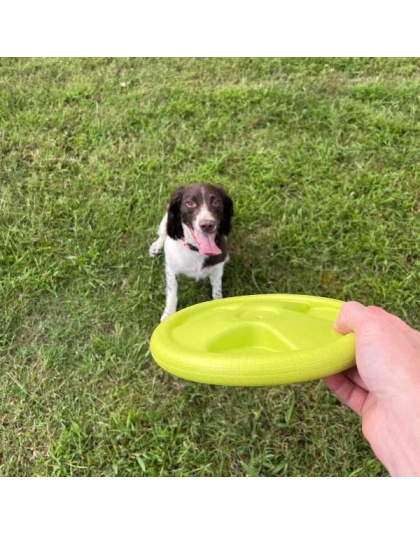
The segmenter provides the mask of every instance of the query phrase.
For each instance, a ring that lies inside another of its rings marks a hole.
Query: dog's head
[[[173,194],[168,208],[167,235],[173,239],[182,239],[184,236],[183,223],[189,228],[195,238],[202,253],[212,255],[216,253],[215,241],[219,235],[227,236],[230,232],[233,213],[233,202],[224,189],[212,184],[191,184],[177,189]]]

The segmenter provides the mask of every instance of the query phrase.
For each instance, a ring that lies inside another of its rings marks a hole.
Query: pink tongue
[[[216,233],[209,234],[202,232],[196,232],[195,236],[197,241],[198,247],[201,254],[206,255],[217,255],[222,253],[221,249],[216,245],[215,241]]]

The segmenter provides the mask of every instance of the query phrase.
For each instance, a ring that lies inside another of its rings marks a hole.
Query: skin
[[[354,331],[356,336],[356,366],[348,371],[326,378],[325,383],[344,403],[361,416],[363,433],[377,457],[392,476],[420,476],[420,332],[413,329],[402,320],[380,308],[372,306],[366,307],[357,302],[348,302],[343,307],[335,327],[340,333],[345,334]]]

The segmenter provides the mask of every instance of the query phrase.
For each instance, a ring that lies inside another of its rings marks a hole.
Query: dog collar
[[[182,239],[184,247],[185,247],[193,251],[198,252],[200,252],[199,251],[198,247],[186,241],[185,237],[182,238]]]

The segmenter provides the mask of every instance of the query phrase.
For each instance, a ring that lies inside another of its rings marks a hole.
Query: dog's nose
[[[202,220],[199,224],[200,229],[204,232],[209,233],[211,233],[215,231],[216,227],[216,222],[213,220]]]

